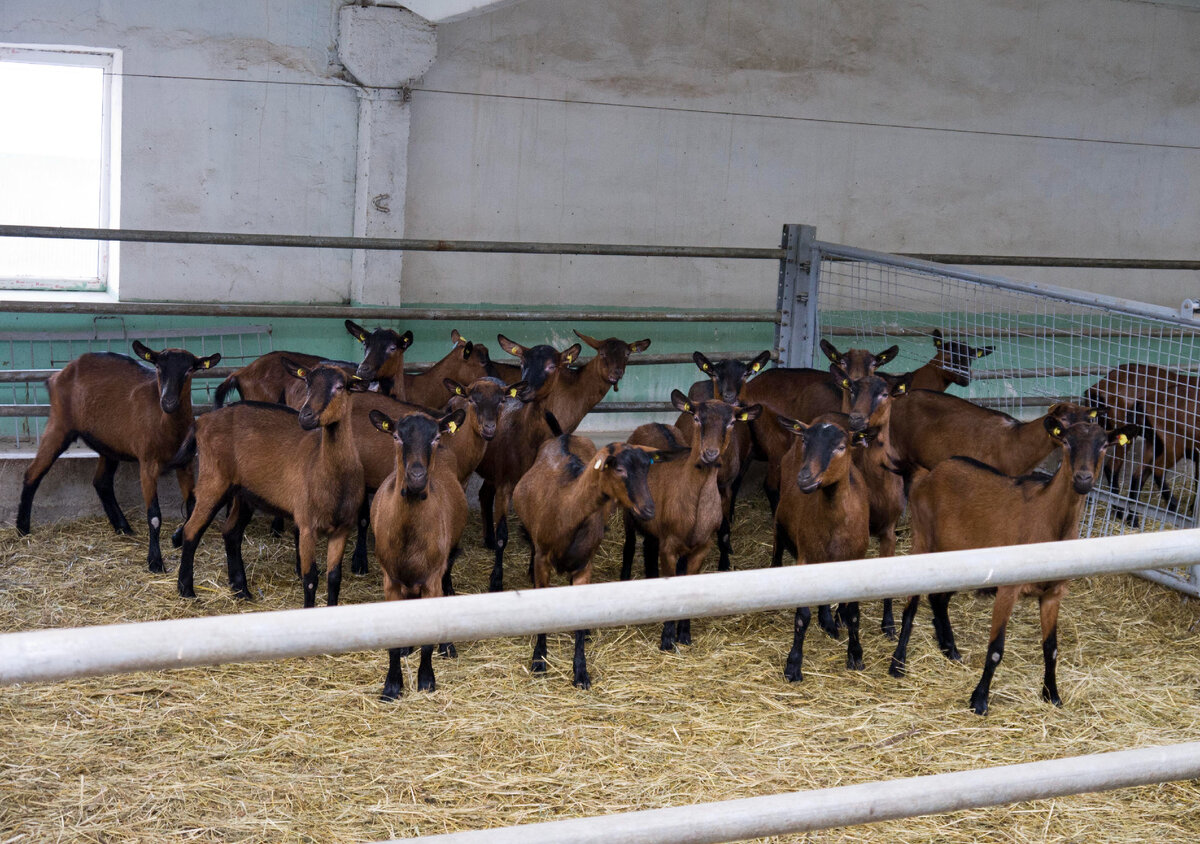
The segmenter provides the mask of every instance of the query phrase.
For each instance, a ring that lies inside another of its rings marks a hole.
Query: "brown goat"
[[[162,519],[157,495],[158,477],[171,467],[171,462],[192,425],[191,379],[194,372],[214,366],[222,358],[219,354],[198,358],[184,350],[171,348],[156,352],[135,340],[132,347],[137,356],[153,365],[151,370],[128,356],[109,353],[84,353],[47,380],[51,412],[35,456],[24,475],[16,523],[18,534],[29,534],[33,500],[39,484],[56,460],[79,437],[100,456],[92,484],[115,531],[129,535],[133,532],[114,495],[114,476],[120,461],[137,461],[149,528],[148,566],[151,571],[164,571],[159,538]],[[189,464],[176,468],[181,494],[189,510],[193,502],[194,475]]]
[[[900,469],[909,475],[920,469],[928,470],[954,456],[970,457],[992,466],[1005,474],[1017,476],[1031,471],[1055,449],[1056,443],[1045,436],[1044,420],[1052,415],[1070,423],[1097,418],[1097,410],[1069,403],[1055,404],[1044,416],[1028,422],[1022,422],[1000,411],[981,407],[957,396],[925,390],[914,390],[895,402],[892,410],[890,432]]]
[[[1200,468],[1200,377],[1192,376],[1161,366],[1127,363],[1113,369],[1101,380],[1086,391],[1086,401],[1104,414],[1109,428],[1125,424],[1135,424],[1154,456],[1133,471],[1130,481],[1129,497],[1136,502],[1147,479],[1151,479],[1158,487],[1163,505],[1171,512],[1178,512],[1179,503],[1166,479],[1166,472],[1182,459],[1190,459]],[[1118,493],[1124,465],[1132,459],[1128,447],[1118,447],[1111,450],[1104,472],[1111,492]],[[1125,516],[1132,526],[1138,523],[1137,514],[1130,513]],[[1124,513],[1113,507],[1115,516]]]
[[[392,329],[377,328],[370,332],[348,319],[344,323],[347,331],[363,345],[363,358],[356,371],[357,376],[366,382],[377,381],[381,392],[401,401],[408,400],[405,390],[406,382],[404,375],[404,352],[413,343],[413,333],[407,330],[402,334]]]
[[[193,565],[196,547],[218,509],[229,500],[239,504],[223,527],[231,587],[239,597],[250,598],[240,551],[242,535],[255,507],[292,518],[297,526],[300,570],[304,588],[304,607],[314,607],[316,587],[315,544],[319,536],[328,535],[327,567],[328,605],[337,604],[341,575],[341,557],[351,528],[355,525],[363,495],[363,472],[350,423],[352,404],[350,391],[362,384],[336,366],[319,364],[312,369],[290,364],[287,369],[307,384],[307,399],[298,413],[280,405],[241,402],[198,417],[193,432],[175,459],[182,460],[198,453],[199,478],[196,489],[197,505],[183,528],[183,553],[177,578],[180,595],[194,598]]]
[[[303,403],[305,395],[304,383],[291,376],[284,362],[288,360],[306,368],[313,368],[324,360],[321,356],[291,351],[273,351],[260,356],[227,376],[215,389],[213,399],[214,409],[224,407],[230,391],[236,389],[242,400],[247,401],[282,404],[297,410]],[[347,361],[337,362],[352,373],[357,365]]]
[[[572,584],[590,583],[593,554],[603,537],[607,521],[614,505],[632,509],[639,518],[652,519],[656,511],[647,480],[647,469],[661,456],[657,450],[614,442],[598,450],[588,438],[563,434],[541,444],[534,464],[515,486],[512,503],[530,539],[532,576],[535,589],[550,585],[551,569],[569,577]],[[583,689],[591,688],[584,649],[586,630],[576,630],[572,683]],[[537,635],[530,670],[537,675],[546,672],[547,642],[545,633]]]
[[[559,373],[558,384],[547,397],[546,410],[553,414],[564,432],[572,433],[582,420],[604,397],[610,389],[617,391],[631,354],[645,351],[651,344],[650,338],[630,343],[611,337],[601,341],[574,330],[577,336],[598,353],[580,368],[565,367]]]
[[[778,423],[793,436],[794,444],[783,459],[782,477],[788,480],[781,488],[779,502],[775,512],[775,537],[772,565],[780,564],[785,549],[794,554],[798,563],[807,564],[864,558],[869,542],[869,505],[866,485],[861,473],[854,464],[847,417],[842,414],[823,414],[809,424],[784,417]],[[812,616],[809,607],[799,607],[795,614],[793,644],[786,663],[784,675],[791,683],[802,680],[803,643]],[[839,604],[838,613],[848,630],[847,667],[853,670],[863,669],[858,602]]]
[[[624,518],[625,537],[621,578],[628,579],[637,535],[642,535],[648,577],[651,559],[657,554],[656,571],[663,576],[699,574],[723,516],[718,479],[721,462],[729,447],[735,422],[748,422],[757,417],[761,410],[758,406],[742,408],[717,399],[693,402],[675,389],[670,397],[676,409],[691,417],[690,446],[685,445],[681,429],[656,423],[639,426],[628,439],[629,444],[648,446],[671,452],[687,450],[687,457],[654,467],[649,474],[650,490],[655,503],[655,516],[647,521],[627,512]],[[677,644],[691,645],[690,619],[664,621],[660,647],[664,650],[673,650]]]
[[[404,374],[404,400],[431,408],[442,408],[450,401],[452,394],[446,383],[447,379],[462,384],[470,384],[491,374],[488,370],[489,362],[486,347],[472,343],[460,335],[456,328],[450,333],[454,345],[451,351],[425,371],[417,374]]]
[[[914,484],[910,500],[913,536],[912,554],[1056,541],[1077,538],[1082,505],[1101,469],[1106,447],[1114,442],[1123,444],[1136,429],[1131,425],[1107,432],[1092,419],[1074,422],[1051,415],[1042,420],[1044,434],[1063,449],[1063,459],[1053,477],[1011,477],[970,458],[955,458],[942,463]],[[1037,595],[1040,606],[1045,674],[1042,692],[1044,699],[1061,706],[1055,679],[1057,652],[1056,625],[1059,605],[1068,588],[1065,580],[998,587],[995,599],[990,637],[982,677],[969,703],[980,716],[987,711],[990,682],[1003,653],[1006,623],[1018,595]],[[913,596],[906,607],[891,671],[896,677],[903,674],[908,640],[919,599]],[[934,621],[940,647],[956,652],[947,617]]]
[[[742,397],[743,402],[761,404],[764,412],[750,426],[756,450],[768,463],[764,488],[773,510],[779,498],[780,470],[783,457],[793,444],[793,438],[780,425],[780,417],[809,421],[822,414],[840,411],[842,401],[841,390],[830,372],[816,369],[776,367],[763,372],[745,386]],[[828,340],[821,340],[820,347],[833,366],[840,366],[852,381],[869,375],[896,356],[899,347],[893,346],[876,354],[860,349],[851,349],[841,354]]]
[[[465,410],[456,409],[437,419],[421,411],[394,420],[378,410],[370,411],[370,422],[380,431],[392,436],[393,469],[377,490],[371,509],[376,553],[384,578],[384,593],[386,601],[442,596],[443,582],[467,521],[467,503],[454,462],[446,451],[438,448],[440,437],[464,424]],[[407,649],[389,649],[389,664],[381,699],[394,701],[403,691],[402,657]],[[431,645],[422,645],[417,690],[435,690]]]
[[[963,387],[969,386],[971,379],[971,365],[973,361],[988,356],[994,352],[994,347],[973,347],[959,341],[944,341],[941,331],[935,328],[931,334],[935,351],[934,357],[924,365],[913,372],[912,389],[920,389],[944,392],[952,385]]]
[[[729,445],[722,456],[718,473],[718,484],[722,505],[722,520],[716,535],[719,556],[718,571],[730,571],[732,550],[731,533],[733,511],[743,478],[749,466],[753,444],[748,422],[739,421],[734,424]],[[716,398],[730,404],[740,404],[744,384],[762,369],[770,359],[771,352],[764,351],[747,363],[730,359],[713,362],[697,350],[692,356],[696,365],[709,376],[709,380],[693,382],[688,392],[688,401],[695,402]],[[686,444],[690,444],[690,437],[693,427],[690,413],[681,413],[674,424]]]

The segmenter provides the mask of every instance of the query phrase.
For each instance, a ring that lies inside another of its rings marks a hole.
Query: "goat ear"
[[[601,347],[601,342],[577,330],[573,329],[573,332],[588,345],[592,348],[597,350]]]
[[[528,388],[527,381],[521,380],[508,386],[506,390],[506,397],[519,398]]]
[[[995,349],[992,345],[987,347],[977,348],[972,350],[974,357],[978,359],[985,357],[993,353]]]
[[[412,344],[414,337],[412,330],[406,330],[399,338],[399,344],[401,351],[408,349]]]
[[[466,341],[462,336],[457,329],[451,329],[451,339],[455,346],[463,345]]]
[[[282,358],[282,363],[286,371],[292,376],[301,379],[305,379],[309,371],[308,369],[286,358]]]
[[[819,345],[821,350],[832,363],[837,364],[841,362],[841,355],[832,344],[827,339],[821,338]]]
[[[690,449],[683,447],[672,449],[647,449],[649,455],[652,463],[660,463],[674,461],[690,453]]]
[[[755,374],[761,370],[771,358],[771,350],[764,350],[750,362],[748,368],[750,372]]]
[[[573,363],[577,360],[582,349],[581,344],[576,343],[560,354],[560,362],[565,365],[569,365]]]
[[[462,358],[465,360],[469,359],[474,349],[474,345],[471,341],[466,341],[462,346]]]
[[[651,344],[651,340],[648,338],[628,344],[631,353],[637,353],[644,352]]]
[[[364,392],[368,391],[370,382],[366,379],[360,377],[354,373],[348,373],[346,383],[346,388],[352,392]]]
[[[133,350],[138,357],[153,364],[157,362],[158,354],[147,347],[139,341],[134,340],[132,346]]]
[[[347,318],[344,323],[346,329],[348,333],[361,343],[365,343],[370,334],[365,329]]]
[[[847,372],[836,362],[830,365],[830,372],[836,381],[839,387],[843,389],[849,389],[851,383]]]
[[[671,401],[673,406],[681,412],[693,412],[694,408],[685,395],[679,389],[673,389],[671,395]]]
[[[216,365],[221,359],[220,353],[215,353],[207,357],[197,359],[193,365],[193,370],[205,369],[209,369]]]
[[[931,335],[933,340],[933,343],[936,349],[940,349],[943,342],[942,332],[938,328],[934,328]]]
[[[464,397],[467,395],[466,389],[459,383],[453,379],[449,378],[444,378],[442,383],[446,389],[450,391],[454,395]]]
[[[809,426],[798,420],[783,416],[776,416],[781,427],[793,434],[799,434],[806,430]]]
[[[1044,426],[1051,438],[1060,441],[1065,429],[1063,423],[1056,417],[1048,414],[1044,419]]]
[[[394,421],[381,411],[373,408],[369,413],[369,419],[376,428],[382,432],[389,434],[394,434],[396,428]]]
[[[1137,425],[1130,424],[1119,427],[1108,434],[1108,444],[1127,445],[1141,432]]]
[[[761,415],[762,407],[760,404],[755,404],[748,407],[740,409],[734,416],[738,421],[747,422],[755,420]]]
[[[882,366],[893,359],[898,355],[899,349],[898,345],[893,345],[893,346],[875,355],[875,366]]]
[[[713,367],[708,358],[699,351],[694,351],[692,358],[698,368],[706,374],[711,374]]]
[[[500,348],[507,353],[515,357],[522,358],[526,351],[526,348],[505,337],[504,335],[498,333],[497,340]]]
[[[463,423],[465,419],[465,410],[460,408],[442,417],[439,421],[439,427],[442,432],[447,432],[453,435]]]
[[[891,390],[892,397],[894,397],[907,394],[912,387],[913,377],[914,373],[910,372],[897,377],[892,383]]]

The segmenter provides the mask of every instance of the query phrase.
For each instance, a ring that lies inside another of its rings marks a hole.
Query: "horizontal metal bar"
[[[717,258],[776,260],[784,258],[784,251],[779,248],[714,247],[578,243],[486,241],[265,234],[232,232],[205,232],[8,225],[0,225],[0,237],[25,237],[203,245],[457,252],[602,255],[615,256]]]
[[[1200,330],[1200,322],[1192,322],[1184,326],[1161,329],[1151,327],[1123,330],[1114,330],[1098,326],[1085,332],[1079,329],[1059,329],[1037,326],[1035,335],[1032,328],[1021,329],[989,328],[973,331],[954,332],[954,336],[960,338],[975,337],[990,340],[1015,339],[1042,340],[1049,338],[1106,339],[1118,338],[1145,339],[1177,338],[1184,336],[1195,336]],[[828,336],[930,337],[935,327],[923,328],[918,327],[901,328],[893,327],[881,322],[877,328],[867,327],[827,326],[822,328],[821,333]]]
[[[1177,577],[1158,570],[1147,570],[1133,573],[1145,579],[1180,592],[1195,598],[1200,598],[1200,586],[1194,580]]]
[[[91,341],[164,339],[182,337],[203,337],[222,336],[254,338],[271,334],[271,327],[266,325],[259,326],[233,326],[197,327],[174,329],[152,329],[136,331],[48,332],[0,332],[0,342],[52,341],[57,342],[84,342]]]
[[[919,816],[1194,778],[1200,773],[1200,741],[995,767],[716,802],[408,839],[426,844],[614,844],[713,844]]]
[[[936,253],[896,253],[903,257],[938,263],[972,266],[999,266],[1089,269],[1128,269],[1200,271],[1200,260],[1177,260],[1025,256],[1004,256]]]
[[[593,321],[631,322],[774,323],[779,312],[763,310],[683,311],[542,310],[512,308],[498,309],[403,308],[337,305],[309,305],[129,302],[39,302],[0,300],[0,312],[57,314],[106,315],[195,316],[283,318],[347,318],[362,320],[516,321],[546,322]]]
[[[0,685],[117,673],[350,652],[449,641],[461,641],[651,623],[667,618],[700,618],[920,593],[941,592],[1163,567],[1189,566],[1200,562],[1200,529],[1020,546],[1019,554],[1009,547],[906,556],[900,566],[892,558],[578,586],[296,610],[264,612],[71,629],[49,629],[0,635]]]
[[[1005,278],[977,273],[945,265],[842,245],[819,241],[816,245],[823,256],[886,265],[939,276],[953,278],[995,288],[1081,305],[1091,308],[1143,317],[1194,328],[1198,326],[1195,320],[1179,316],[1178,312],[1170,308],[1051,285],[1029,282],[1020,282]]]

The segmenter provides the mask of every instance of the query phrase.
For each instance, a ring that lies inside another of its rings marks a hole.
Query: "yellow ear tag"
[[[601,469],[604,463],[605,459],[604,455],[599,455],[593,465],[593,468],[597,471]]]
[[[850,383],[848,379],[843,379],[841,383],[844,388],[848,388],[850,385]]]
[[[1117,439],[1117,443],[1122,446],[1126,446],[1130,441],[1129,437],[1124,434],[1120,434]]]
[[[1055,436],[1059,436],[1062,432],[1061,428],[1057,427],[1055,427],[1051,433]]]
[[[207,359],[205,359],[204,364],[203,364],[206,369],[211,367],[211,360]]]
[[[760,364],[756,363],[751,366],[751,371],[755,373],[757,373],[760,369],[761,368]]]
[[[983,350],[976,350],[976,357],[978,358],[982,358],[983,354]]]
[[[1089,414],[1089,418],[1093,419],[1097,417],[1098,413],[1098,411],[1096,410],[1092,410]]]
[[[148,352],[143,355],[144,360],[151,361],[152,357],[150,353]]]
[[[903,384],[900,384],[898,388],[898,392],[902,394],[907,392],[907,385]]]
[[[707,364],[703,364],[701,367],[702,371],[706,372],[706,373],[710,371],[710,366]]]
[[[458,428],[458,424],[454,421],[450,421],[447,426],[449,433],[454,434]]]

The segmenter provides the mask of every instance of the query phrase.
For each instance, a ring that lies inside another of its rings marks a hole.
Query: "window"
[[[101,228],[119,226],[119,170],[120,50],[0,44],[0,186],[0,224]],[[116,243],[38,238],[0,237],[0,288],[13,290],[116,291]]]

